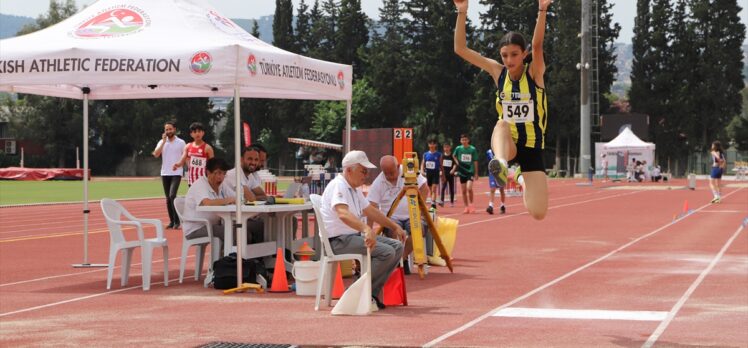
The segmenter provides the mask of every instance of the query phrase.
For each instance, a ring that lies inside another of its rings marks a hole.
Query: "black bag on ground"
[[[237,284],[237,257],[235,253],[232,253],[217,260],[213,264],[213,280],[214,288],[223,290],[228,289],[235,288]],[[261,265],[264,272],[264,266],[260,260],[254,259],[242,259],[242,283],[256,283],[257,273]]]

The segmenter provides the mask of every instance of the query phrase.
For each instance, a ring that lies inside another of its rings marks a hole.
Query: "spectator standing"
[[[186,145],[183,139],[176,136],[176,129],[174,121],[169,121],[164,123],[164,131],[152,154],[155,158],[162,157],[162,163],[160,172],[164,192],[166,199],[167,210],[170,221],[166,228],[178,229],[180,226],[180,221],[178,216],[174,207],[174,200],[177,195],[182,177],[182,171],[169,166],[179,161]]]
[[[442,153],[437,150],[437,142],[434,138],[428,140],[428,146],[429,150],[423,154],[420,171],[426,177],[429,191],[428,197],[425,197],[427,203],[431,202],[431,208],[435,209],[437,201],[441,167],[442,157]]]
[[[442,177],[441,198],[440,205],[444,207],[445,197],[445,189],[449,188],[450,197],[450,201],[451,207],[454,207],[455,193],[455,189],[454,174],[452,173],[452,169],[455,165],[453,156],[452,151],[452,145],[448,142],[443,143],[442,170]]]
[[[606,154],[604,152],[601,156],[601,164],[602,170],[603,182],[607,182],[608,178],[608,159]]]
[[[491,216],[494,212],[494,205],[496,190],[498,189],[500,193],[500,214],[506,214],[505,199],[505,189],[496,179],[489,171],[489,186],[490,190],[489,195],[489,204],[486,210]],[[493,150],[489,149],[486,152],[487,158],[489,161],[494,158]]]
[[[474,146],[470,145],[469,137],[463,133],[460,138],[461,145],[456,148],[454,152],[453,159],[456,165],[452,168],[451,172],[459,177],[461,185],[461,190],[465,207],[462,213],[473,213],[475,210],[473,204],[474,200],[473,187],[473,182],[478,180],[478,153]]]
[[[205,132],[203,125],[199,122],[193,122],[190,126],[190,134],[194,141],[186,145],[181,159],[173,165],[173,170],[188,164],[188,185],[191,185],[201,177],[206,176],[206,162],[214,157],[214,152],[212,147],[203,141],[203,139]]]
[[[726,167],[726,162],[723,148],[719,141],[714,141],[711,146],[710,152],[713,162],[710,175],[710,179],[709,181],[713,196],[711,203],[719,203],[721,200],[721,178]]]

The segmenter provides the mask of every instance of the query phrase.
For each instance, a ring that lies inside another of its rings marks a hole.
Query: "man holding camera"
[[[379,209],[383,214],[387,214],[399,194],[405,186],[407,180],[416,184],[420,193],[421,197],[428,197],[429,193],[429,188],[427,184],[427,179],[418,174],[413,162],[406,162],[414,159],[404,159],[404,168],[401,169],[395,157],[390,155],[385,155],[380,160],[380,166],[381,172],[374,181],[370,188],[367,198],[371,205]],[[398,204],[396,209],[389,218],[403,229],[410,235],[411,231],[410,217],[407,197],[404,195]],[[413,248],[412,241],[409,237],[405,243],[405,248],[403,256],[406,261]],[[432,254],[433,243],[430,243],[430,236],[424,227],[425,234],[427,237],[427,254]],[[385,234],[389,236],[390,231],[385,228]],[[410,268],[406,267],[405,271],[409,274]],[[368,223],[372,227],[372,221]]]

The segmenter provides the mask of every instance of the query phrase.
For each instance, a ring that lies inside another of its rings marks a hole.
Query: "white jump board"
[[[661,321],[665,319],[668,312],[662,311],[631,311],[609,310],[583,310],[561,309],[537,308],[505,308],[492,315],[496,317],[540,318],[561,319],[575,319],[598,320],[622,320],[645,321]]]

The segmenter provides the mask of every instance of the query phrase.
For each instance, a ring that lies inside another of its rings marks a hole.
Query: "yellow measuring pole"
[[[417,179],[419,168],[417,153],[413,152],[406,152],[403,156],[403,176],[405,180],[404,186],[395,199],[387,214],[388,218],[392,215],[402,198],[405,196],[408,205],[411,231],[411,239],[413,246],[414,262],[417,266],[419,275],[422,280],[425,276],[424,267],[428,261],[426,253],[425,242],[421,221],[422,217],[425,220],[440,254],[441,258],[445,261],[450,271],[453,272],[453,268],[451,263],[451,259],[441,240],[427,207],[418,189]],[[381,233],[383,228],[379,227],[378,233]]]

